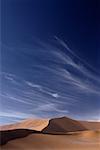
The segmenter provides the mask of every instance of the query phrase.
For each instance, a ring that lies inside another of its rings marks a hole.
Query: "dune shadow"
[[[13,130],[1,131],[0,132],[0,145],[4,145],[5,144],[11,140],[17,139],[18,138],[22,138],[34,133],[40,133],[40,131],[31,130],[27,129],[17,129]]]

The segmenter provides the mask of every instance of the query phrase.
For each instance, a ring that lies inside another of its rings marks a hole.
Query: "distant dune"
[[[65,117],[61,117],[63,118],[55,118],[50,120],[46,119],[41,120],[35,119],[36,120],[30,119],[26,120],[19,123],[14,124],[5,126],[2,126],[0,129],[0,139],[1,139],[0,143],[2,146],[1,145],[1,150],[39,150],[39,149],[42,150],[99,150],[100,146],[100,123],[92,122],[78,121]]]
[[[99,129],[100,131],[100,122],[92,122],[84,121],[80,121],[81,124],[85,127],[90,130],[98,130]]]

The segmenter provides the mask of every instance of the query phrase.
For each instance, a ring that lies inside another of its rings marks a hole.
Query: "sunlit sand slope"
[[[48,125],[49,121],[48,119],[26,119],[28,120],[21,121],[21,122],[9,125],[5,125],[0,127],[0,130],[5,131],[6,130],[21,129],[30,129],[40,131],[46,127]]]

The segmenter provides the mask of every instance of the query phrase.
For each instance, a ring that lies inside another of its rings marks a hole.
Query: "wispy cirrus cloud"
[[[8,69],[0,73],[0,77],[2,77],[2,89],[0,97],[1,97],[2,101],[0,100],[2,106],[6,113],[10,109],[16,112],[28,114],[32,114],[38,116],[38,117],[42,115],[42,117],[46,116],[47,117],[61,115],[72,115],[76,117],[74,113],[78,113],[82,117],[86,112],[88,115],[91,109],[94,113],[96,109],[99,109],[100,103],[99,104],[100,94],[100,81],[99,76],[91,71],[95,68],[91,68],[91,66],[85,62],[70,49],[65,42],[56,37],[57,42],[58,46],[60,44],[66,51],[62,51],[61,47],[54,45],[47,44],[40,42],[37,48],[33,49],[25,48],[26,49],[19,48],[16,53],[14,48],[8,50],[11,58],[8,59],[9,68],[13,68],[13,70]],[[15,65],[17,62],[17,69],[11,67],[11,64]],[[12,63],[9,63],[10,59],[11,59]],[[93,104],[91,105],[91,100]],[[9,112],[8,115],[9,117]]]
[[[36,88],[41,92],[49,95],[55,98],[58,98],[59,97],[58,93],[52,92],[49,91],[51,90],[45,87],[40,86],[42,85],[38,85],[28,81],[25,81],[26,84],[32,88]]]

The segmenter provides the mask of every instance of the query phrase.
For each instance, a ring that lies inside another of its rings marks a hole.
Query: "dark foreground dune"
[[[4,132],[3,127],[1,129],[3,130],[0,132],[1,138],[0,136],[2,147],[1,145],[1,150],[99,150],[100,148],[100,123],[86,122],[82,122],[76,121],[66,117],[61,117],[63,118],[58,118],[52,119],[49,121],[47,126],[45,126],[46,125],[44,121],[43,120],[42,124],[40,120],[39,123],[34,122],[33,120],[34,125],[32,127],[32,120],[31,121],[31,125],[26,120],[24,123],[25,123],[25,127],[24,126],[24,125],[23,122],[19,124],[21,127],[21,129],[20,130],[17,123],[17,128],[18,129],[13,129],[13,125],[5,127],[6,130]],[[31,128],[36,127],[36,129],[40,129],[38,130],[30,130],[30,125],[31,127]],[[26,125],[28,129],[23,129],[26,127]],[[14,128],[16,127],[15,123],[14,125]],[[44,124],[44,128],[43,129],[43,124]],[[36,126],[37,123],[38,128]]]
[[[1,131],[0,132],[0,145],[3,145],[7,143],[7,142],[18,138],[22,138],[34,133],[39,133],[39,131],[32,130],[26,129],[15,129],[15,130]]]

